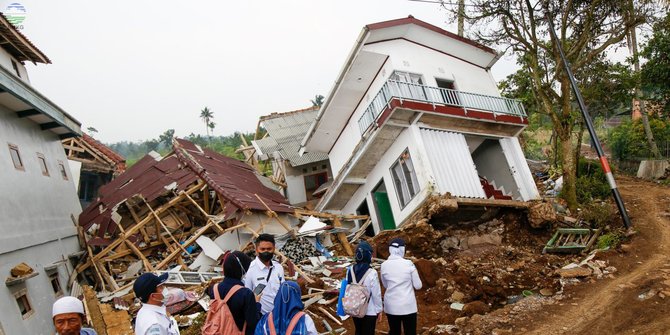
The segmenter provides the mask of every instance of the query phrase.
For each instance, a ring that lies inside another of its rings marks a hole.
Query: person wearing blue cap
[[[359,283],[368,289],[370,293],[370,299],[367,307],[367,311],[365,316],[361,318],[352,317],[355,327],[355,335],[375,334],[376,323],[381,317],[381,312],[383,311],[382,302],[381,291],[378,274],[375,270],[371,268],[370,264],[372,260],[373,248],[367,241],[361,241],[357,247],[355,253],[355,259],[356,263],[350,267],[347,273],[347,279],[348,283],[353,283],[354,276]]]
[[[293,281],[284,281],[280,286],[275,297],[272,311],[262,317],[257,326],[254,335],[318,335],[318,332],[311,317],[303,312],[304,305],[301,299],[301,290],[298,284]]]
[[[168,273],[157,276],[152,273],[145,273],[136,279],[133,288],[135,295],[142,303],[142,308],[138,311],[135,323],[135,335],[179,335],[179,330],[175,321],[167,315],[167,311],[165,306],[168,296],[168,289],[162,285],[168,278]]]
[[[405,241],[400,238],[395,238],[390,242],[389,249],[390,255],[387,260],[382,263],[380,271],[382,284],[386,289],[384,296],[384,310],[387,316],[389,327],[389,335],[401,335],[401,327],[406,335],[415,335],[417,326],[417,314],[418,310],[414,290],[419,290],[423,287],[417,270],[411,261],[404,258],[405,250]]]

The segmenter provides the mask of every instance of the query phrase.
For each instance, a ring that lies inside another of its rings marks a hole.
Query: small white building
[[[479,203],[499,203],[530,200],[540,197],[516,136],[527,126],[526,114],[521,102],[501,97],[490,70],[500,56],[495,50],[411,17],[372,24],[364,27],[313,124],[301,144],[301,152],[320,152],[328,154],[334,179],[329,189],[318,204],[316,209],[344,213],[370,214],[373,220],[375,232],[400,226],[429,195],[449,193],[465,204],[466,200],[478,199]]]
[[[283,113],[274,113],[260,118],[259,125],[267,131],[267,136],[261,139],[252,141],[257,156],[260,161],[271,161],[273,173],[272,180],[281,187],[282,192],[292,205],[301,206],[308,202],[313,202],[322,194],[332,177],[327,154],[319,152],[312,152],[299,155],[300,143],[318,114],[319,106]]]
[[[51,319],[51,306],[57,297],[69,294],[68,280],[73,269],[68,257],[76,254],[80,249],[77,236],[77,230],[72,218],[80,213],[81,209],[61,139],[81,135],[80,123],[31,86],[24,62],[49,64],[50,60],[4,18],[0,14],[0,172],[0,260],[0,277],[5,282],[0,291],[0,334],[52,334],[54,330]],[[29,276],[11,277],[10,269],[23,262],[34,270]]]

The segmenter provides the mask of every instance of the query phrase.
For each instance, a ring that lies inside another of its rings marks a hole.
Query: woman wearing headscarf
[[[373,250],[370,244],[365,241],[361,241],[357,247],[355,254],[355,259],[356,263],[350,268],[347,274],[347,279],[348,283],[353,283],[354,275],[357,282],[367,288],[370,293],[370,299],[367,307],[367,311],[365,316],[361,318],[352,317],[355,327],[355,335],[363,335],[374,334],[377,320],[383,310],[382,304],[381,289],[379,283],[379,278],[377,272],[370,266]]]
[[[226,297],[230,290],[237,286],[241,286],[230,298],[226,303],[231,313],[237,327],[240,331],[244,331],[244,335],[252,335],[261,316],[260,312],[261,306],[258,299],[251,290],[245,287],[242,279],[248,270],[252,259],[241,251],[235,251],[224,255],[223,266],[224,280],[220,283],[210,288],[208,292],[210,298],[214,298],[213,289],[217,289],[221,298]]]
[[[412,262],[404,258],[405,250],[405,242],[400,238],[395,238],[390,242],[389,249],[390,257],[381,264],[381,281],[386,289],[384,296],[384,310],[387,316],[389,327],[389,335],[401,335],[401,327],[404,331],[404,335],[415,335],[417,324],[417,304],[414,290],[419,290],[422,286],[417,270]]]
[[[318,335],[313,321],[309,315],[303,313],[304,305],[301,300],[301,291],[299,285],[293,281],[284,281],[280,286],[274,301],[274,306],[272,311],[264,315],[259,322],[256,328],[255,335]]]

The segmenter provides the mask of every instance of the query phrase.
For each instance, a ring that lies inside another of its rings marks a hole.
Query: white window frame
[[[390,168],[390,172],[396,192],[396,195],[401,208],[403,210],[420,191],[416,174],[416,171],[408,149],[405,149],[398,159],[394,163]]]

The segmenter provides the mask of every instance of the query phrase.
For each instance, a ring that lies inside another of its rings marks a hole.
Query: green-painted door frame
[[[374,192],[373,194],[381,223],[380,227],[385,230],[396,229],[396,227],[388,195],[388,193],[384,192]]]

